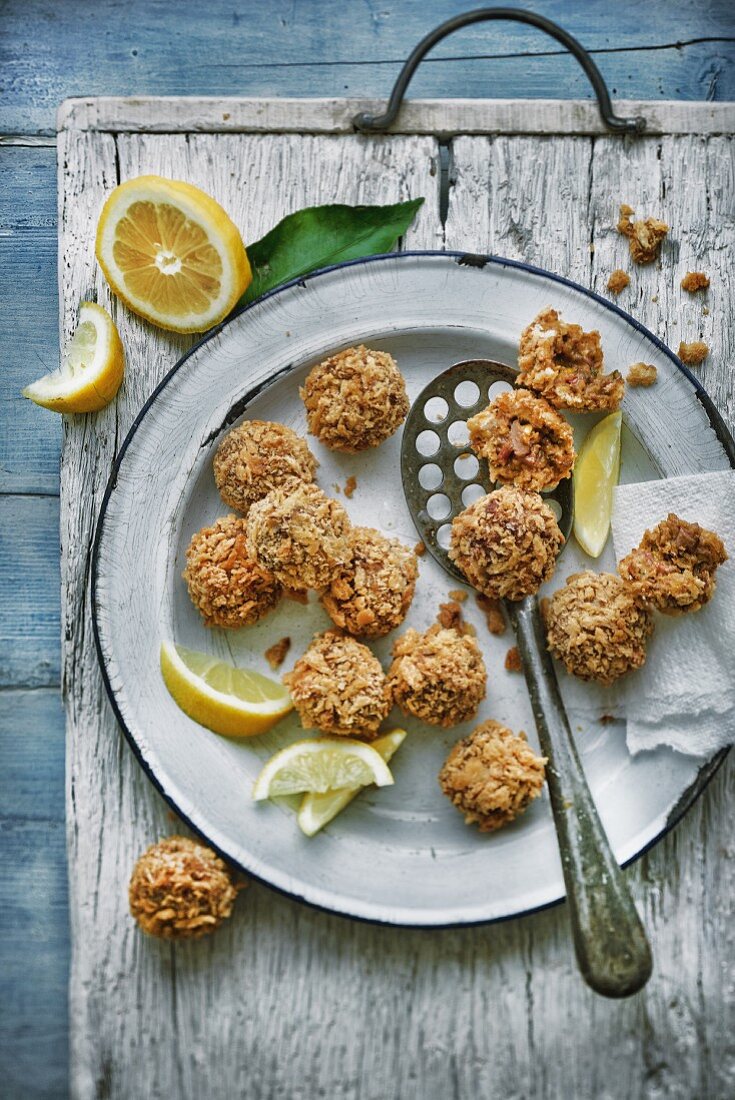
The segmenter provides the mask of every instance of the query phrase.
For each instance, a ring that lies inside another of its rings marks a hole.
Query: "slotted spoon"
[[[596,992],[609,997],[626,997],[640,990],[651,975],[652,959],[647,937],[628,886],[610,846],[580,764],[549,653],[536,596],[516,602],[503,601],[516,636],[542,752],[548,759],[546,773],[568,900],[576,956],[583,978]],[[466,420],[485,407],[498,391],[513,386],[516,370],[492,360],[470,360],[457,363],[433,379],[414,401],[404,427],[401,459],[403,490],[416,527],[431,556],[452,576],[467,582],[447,555],[452,518],[491,487],[486,464],[470,453]],[[572,483],[567,479],[545,497],[555,511],[565,540],[571,533],[573,517]]]

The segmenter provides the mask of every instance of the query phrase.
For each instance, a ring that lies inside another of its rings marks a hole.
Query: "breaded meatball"
[[[273,489],[293,486],[299,482],[312,482],[318,465],[304,439],[284,425],[267,421],[247,420],[227,433],[217,449],[213,462],[215,480],[222,499],[230,507],[246,515],[252,504],[261,499]]]
[[[728,558],[723,542],[717,534],[694,523],[688,523],[671,512],[667,518],[652,529],[646,531],[638,547],[621,560],[618,567],[621,576],[638,602],[645,606],[672,615],[698,610],[710,600],[715,590],[715,569]]]
[[[619,577],[613,574],[585,571],[569,576],[564,587],[556,591],[543,607],[549,649],[565,666],[568,672],[584,680],[593,680],[608,686],[626,673],[643,665],[646,657],[646,641],[653,629],[652,615],[636,603],[630,591]]]
[[[404,712],[432,725],[447,727],[472,719],[486,693],[486,670],[480,650],[474,637],[436,624],[422,634],[411,628],[395,642],[393,648],[393,660],[388,674],[395,701]]]
[[[502,392],[487,408],[467,421],[471,445],[478,457],[487,459],[491,479],[514,484],[520,488],[538,491],[554,487],[562,480],[571,476],[575,458],[573,432],[566,420],[548,401],[524,389]]]
[[[521,335],[519,354],[517,384],[545,397],[554,408],[581,411],[616,410],[622,402],[625,384],[621,374],[617,370],[608,375],[603,374],[603,358],[599,331],[585,332],[579,325],[567,323],[561,320],[557,311],[549,308],[539,314]]]
[[[453,520],[449,556],[474,587],[486,596],[516,601],[534,593],[553,573],[556,559],[564,540],[553,512],[538,493],[529,492],[510,486],[503,486],[474,502]]]
[[[518,735],[494,720],[488,720],[477,726],[468,737],[461,740],[454,746],[439,774],[439,782],[443,792],[462,813],[467,824],[477,824],[481,832],[491,832],[513,821],[541,792],[544,783],[546,758],[535,756],[522,730]]]
[[[152,845],[137,861],[129,885],[130,912],[145,933],[165,939],[196,939],[213,932],[231,913],[237,892],[225,863],[208,847],[182,836],[171,836]]]
[[[245,520],[232,515],[217,520],[213,526],[201,530],[193,536],[186,553],[187,564],[183,574],[192,601],[201,613],[206,625],[233,629],[253,624],[274,608],[281,597],[281,587],[272,572],[256,562],[247,549]]]
[[[405,419],[409,406],[404,380],[392,356],[387,353],[371,350],[361,345],[347,349],[328,358],[311,370],[300,392],[306,408],[309,431],[327,447],[341,452],[354,453],[377,446],[392,435]]]
[[[326,496],[316,485],[300,483],[290,492],[286,489],[275,489],[250,507],[246,521],[248,548],[251,555],[265,568],[272,571],[281,584],[292,590],[319,589],[327,585],[342,567],[349,562],[351,554],[349,538],[350,523],[344,508],[336,501]]]
[[[351,637],[329,630],[317,636],[283,681],[289,686],[295,708],[305,729],[316,729],[331,734],[373,739],[392,706],[392,696],[386,677],[378,660],[366,646]]]
[[[355,526],[350,533],[351,561],[338,572],[322,596],[323,606],[336,625],[351,634],[369,637],[380,637],[390,632],[403,621],[413,598],[418,571],[417,559],[413,549],[394,538],[388,538],[375,529]]]

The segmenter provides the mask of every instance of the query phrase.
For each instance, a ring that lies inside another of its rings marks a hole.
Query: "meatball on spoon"
[[[547,777],[567,893],[576,953],[582,976],[595,991],[609,997],[627,997],[642,988],[651,974],[652,962],[649,944],[627,883],[611,849],[580,764],[549,653],[536,595],[503,603],[516,635],[542,750],[548,760]],[[487,469],[470,454],[466,421],[485,407],[497,390],[515,384],[516,370],[488,359],[459,362],[433,379],[413,403],[404,428],[401,459],[403,488],[411,515],[429,553],[451,576],[467,581],[448,555],[451,520],[490,488]],[[565,479],[544,499],[559,511],[558,525],[565,539],[571,533],[573,514],[571,483]]]

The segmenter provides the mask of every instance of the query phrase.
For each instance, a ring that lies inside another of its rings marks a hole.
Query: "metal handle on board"
[[[646,121],[643,117],[623,118],[615,114],[607,87],[599,70],[589,54],[573,36],[552,21],[531,11],[513,8],[485,8],[461,14],[441,24],[418,43],[404,64],[392,90],[386,112],[381,115],[373,115],[363,112],[355,116],[353,120],[356,129],[365,133],[378,133],[387,130],[395,120],[414,72],[425,56],[438,42],[455,31],[474,23],[500,19],[525,23],[542,30],[565,46],[580,64],[591,83],[596,96],[601,117],[606,127],[613,133],[642,133],[646,127]]]

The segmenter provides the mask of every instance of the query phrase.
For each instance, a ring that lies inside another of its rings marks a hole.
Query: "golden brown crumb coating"
[[[129,885],[129,903],[131,913],[145,933],[165,939],[196,939],[213,932],[231,913],[237,892],[225,863],[208,847],[182,836],[170,836],[153,845],[137,860]]]
[[[630,277],[623,269],[616,269],[611,274],[608,280],[607,289],[612,293],[617,295],[630,284]]]
[[[207,626],[238,628],[253,624],[275,607],[281,595],[281,587],[272,572],[256,562],[248,551],[245,520],[232,515],[218,519],[211,527],[202,529],[193,536],[186,553],[187,564],[183,574],[192,601],[201,613]]]
[[[693,294],[702,289],[707,289],[710,285],[710,280],[706,274],[702,272],[687,272],[681,282],[681,287],[686,291]]]
[[[329,448],[348,453],[355,453],[380,444],[396,431],[407,415],[409,404],[403,378],[393,358],[388,353],[371,350],[361,345],[337,353],[316,366],[310,371],[300,392],[306,408],[309,431]]]
[[[715,574],[717,567],[728,559],[724,544],[718,535],[697,524],[684,521],[671,512],[667,518],[652,529],[646,531],[638,547],[621,560],[618,567],[621,576],[636,599],[644,606],[653,608],[670,615],[699,610],[711,599],[715,589]]]
[[[388,538],[375,529],[355,526],[350,533],[351,560],[336,575],[322,596],[322,603],[335,625],[353,635],[376,637],[385,635],[403,622],[413,598],[418,571],[417,558],[412,549],[396,538]]]
[[[585,571],[570,576],[563,587],[543,604],[549,650],[565,665],[568,672],[584,680],[594,680],[607,686],[624,674],[643,665],[646,657],[646,640],[654,628],[651,614],[637,604],[632,594],[619,577],[613,574]]]
[[[474,637],[436,624],[422,634],[411,628],[395,642],[393,648],[393,661],[388,674],[395,701],[404,712],[432,725],[448,727],[473,718],[486,692],[486,670],[480,650]]]
[[[250,507],[246,522],[248,549],[252,556],[265,568],[270,570],[285,587],[296,590],[324,588],[350,559],[350,523],[344,508],[336,501],[326,496],[316,485],[300,483],[291,493],[286,489],[276,489]]]
[[[545,777],[546,758],[536,756],[522,731],[517,735],[496,721],[488,720],[477,726],[469,736],[459,741],[452,749],[439,774],[439,781],[443,792],[462,813],[467,824],[477,824],[481,832],[491,832],[513,821],[541,792]]]
[[[230,507],[246,515],[250,506],[275,488],[282,488],[300,481],[310,482],[314,480],[317,464],[304,439],[286,426],[269,421],[247,420],[227,433],[217,449],[213,462],[215,480],[222,499]]]
[[[698,365],[702,363],[709,353],[709,347],[704,341],[695,341],[693,342],[680,342],[678,351],[678,355],[682,362],[688,365]]]
[[[553,573],[556,559],[564,540],[553,512],[538,493],[529,492],[510,486],[503,486],[473,503],[453,519],[449,557],[478,591],[489,597],[516,601],[534,593]]]
[[[579,325],[567,323],[561,320],[556,310],[550,308],[541,312],[523,332],[520,339],[518,386],[527,388],[544,397],[556,408],[582,411],[615,410],[620,406],[624,391],[624,382],[619,370],[607,375],[603,375],[603,358],[599,331],[585,332]]]
[[[620,216],[617,227],[619,232],[628,238],[631,256],[635,263],[642,265],[653,262],[658,256],[662,242],[669,230],[669,225],[653,217],[632,221],[634,210],[625,203],[620,208]]]
[[[331,734],[373,739],[392,706],[391,691],[380,663],[367,646],[346,635],[330,630],[317,636],[284,679],[290,690],[295,708],[305,729],[316,729]]]
[[[523,489],[538,490],[555,487],[561,480],[571,476],[575,458],[573,432],[566,420],[545,398],[539,397],[524,388],[502,393],[485,409],[467,421],[471,445],[478,457],[487,459],[491,480],[512,483]]]
[[[648,387],[654,384],[657,379],[657,369],[654,365],[641,362],[631,365],[626,376],[627,384],[633,387]]]

